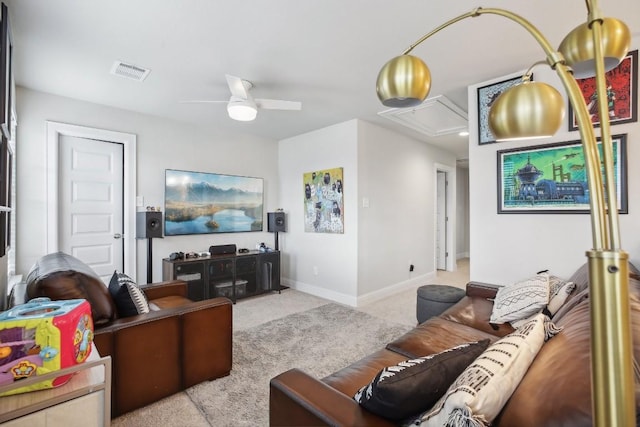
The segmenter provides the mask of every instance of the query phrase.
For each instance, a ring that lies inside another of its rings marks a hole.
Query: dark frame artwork
[[[607,89],[609,99],[610,119],[611,125],[637,121],[638,87],[638,49],[628,53],[621,63],[615,68],[606,73]],[[595,77],[581,79],[575,79],[582,93],[593,124],[596,128],[600,126],[596,92]],[[570,132],[578,129],[575,113],[569,102],[568,116]]]
[[[165,174],[165,204],[164,225],[165,236],[180,235],[263,231],[264,203],[263,199],[264,183],[262,178],[166,169]]]
[[[520,76],[477,88],[478,123],[478,144],[481,145],[497,142],[489,127],[488,117],[490,108],[501,93],[518,84],[522,81],[522,76]],[[533,80],[533,75],[531,75],[531,80]]]
[[[497,165],[498,213],[590,213],[590,208],[584,155],[581,140],[564,142],[497,151]],[[619,210],[620,214],[628,214],[627,187],[627,167],[626,134],[613,135],[614,166]],[[601,145],[599,141],[598,148],[601,154]]]
[[[11,119],[12,99],[13,95],[12,90],[13,87],[12,82],[12,63],[13,43],[9,26],[8,9],[3,2],[1,6],[0,39],[0,83],[2,86],[2,94],[0,101],[0,126],[4,135],[11,141]]]

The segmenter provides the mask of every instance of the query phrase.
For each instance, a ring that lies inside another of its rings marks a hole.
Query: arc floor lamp
[[[602,427],[621,426],[635,426],[635,398],[629,303],[628,254],[621,249],[617,199],[615,185],[611,135],[606,92],[605,71],[616,67],[628,52],[631,41],[630,31],[624,23],[616,19],[602,17],[596,0],[586,0],[587,22],[574,29],[562,42],[558,50],[553,49],[542,33],[523,17],[503,9],[479,8],[448,21],[419,39],[401,54],[385,64],[378,75],[377,86],[378,97],[386,107],[411,107],[419,104],[427,97],[431,83],[430,71],[421,59],[409,54],[414,48],[439,31],[466,18],[490,14],[502,16],[516,22],[535,38],[546,55],[546,62],[557,72],[575,112],[584,152],[590,198],[590,208],[593,248],[587,251],[590,284],[592,405],[594,425]],[[504,92],[495,102],[489,114],[489,124],[497,140],[528,138],[551,136],[559,129],[564,113],[563,98],[554,88],[544,83],[529,81],[525,75],[522,83]],[[582,95],[575,79],[595,75],[602,144],[602,159],[598,150],[594,129]]]

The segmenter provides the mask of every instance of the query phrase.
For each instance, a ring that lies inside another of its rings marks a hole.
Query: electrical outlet
[[[318,267],[316,266],[314,266],[313,269],[313,275],[317,276],[319,273]]]

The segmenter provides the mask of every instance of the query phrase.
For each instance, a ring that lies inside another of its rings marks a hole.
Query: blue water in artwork
[[[175,222],[169,221],[165,221],[165,235],[195,234],[231,232],[251,231],[251,226],[255,219],[245,215],[245,211],[234,209],[225,209],[214,214],[213,219],[220,227],[214,228],[207,227],[206,223],[212,219],[211,216],[202,216],[190,221]]]

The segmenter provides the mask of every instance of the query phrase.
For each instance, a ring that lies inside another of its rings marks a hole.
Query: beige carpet
[[[327,373],[346,365],[382,346],[393,338],[416,324],[415,309],[416,289],[410,289],[384,299],[356,309],[341,306],[330,301],[288,288],[280,294],[276,293],[240,300],[233,306],[234,326],[234,369],[229,377],[201,384],[155,403],[112,420],[112,425],[118,427],[150,426],[165,427],[201,427],[238,425],[255,426],[266,426],[268,413],[265,407],[268,394],[268,378],[291,367],[307,357],[304,353],[294,354],[292,358],[274,357],[285,348],[295,348],[294,342],[278,344],[266,342],[267,331],[283,331],[285,335],[273,335],[272,339],[283,341],[305,339],[328,340],[319,346],[327,349],[340,348],[340,339],[348,342],[348,338],[336,338],[338,344],[332,344],[333,336],[325,335],[311,336],[309,332],[318,329],[309,319],[329,318],[351,324],[343,333],[355,335],[367,325],[373,325],[373,329],[382,331],[380,337],[372,333],[349,354],[328,351],[322,358],[328,362],[320,369],[328,369]],[[459,260],[457,272],[439,271],[436,278],[430,282],[464,287],[468,279],[468,260]],[[249,383],[264,370],[257,391],[250,391],[239,385]],[[253,368],[251,361],[257,363],[254,355],[267,353],[267,357]],[[300,341],[299,348],[311,347],[313,341]],[[255,412],[240,413],[246,408],[251,409],[255,406]],[[313,370],[314,366],[301,363],[301,367]],[[304,329],[306,324],[307,332],[298,331],[297,325]],[[293,329],[286,329],[289,323],[294,322]],[[321,377],[326,372],[311,372]],[[246,345],[238,346],[237,337]],[[222,406],[230,406],[223,411],[216,409]],[[328,325],[329,329],[338,330],[336,326]]]

